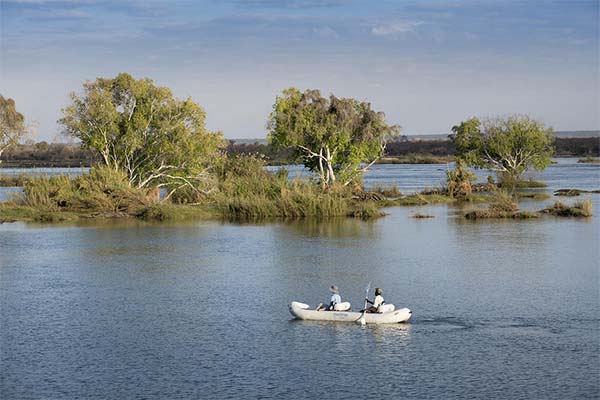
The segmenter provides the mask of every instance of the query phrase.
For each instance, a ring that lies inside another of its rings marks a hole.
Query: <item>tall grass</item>
[[[574,207],[578,208],[583,211],[582,212],[584,216],[592,216],[593,214],[593,210],[592,203],[590,199],[587,199],[582,201],[574,203]]]
[[[351,189],[343,187],[336,187],[328,189],[323,189],[312,181],[299,179],[289,181],[285,170],[281,170],[275,174],[265,171],[263,160],[255,156],[236,156],[226,161],[221,173],[219,190],[209,195],[208,201],[225,217],[233,219],[250,220],[269,218],[288,218],[350,216],[365,218],[380,215],[377,205],[374,201],[360,201],[354,197]]]
[[[517,204],[515,203],[512,195],[501,190],[497,190],[491,193],[490,203],[487,208],[468,211],[464,216],[468,219],[505,219],[509,218],[516,219],[527,219],[538,218],[538,213],[526,211],[519,211]]]
[[[25,180],[23,184],[24,195],[23,204],[30,207],[51,211],[88,212],[94,214],[121,214],[134,215],[140,208],[153,204],[153,195],[147,191],[130,187],[126,177],[122,172],[105,167],[96,167],[91,169],[89,173],[74,177],[64,175],[49,177],[38,177]]]

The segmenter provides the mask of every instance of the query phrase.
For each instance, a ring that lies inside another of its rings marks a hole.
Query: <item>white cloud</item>
[[[415,28],[423,24],[423,21],[399,21],[391,23],[378,25],[372,28],[371,33],[378,36],[384,36],[414,32]]]

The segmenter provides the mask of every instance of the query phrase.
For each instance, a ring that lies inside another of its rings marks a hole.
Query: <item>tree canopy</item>
[[[131,185],[139,188],[167,186],[174,190],[182,186],[198,187],[198,182],[207,178],[207,167],[224,145],[221,134],[209,132],[205,127],[205,111],[189,97],[185,100],[175,99],[168,88],[155,86],[150,79],[134,79],[130,74],[122,73],[114,78],[101,78],[83,83],[83,94],[71,93],[72,103],[62,111],[64,117],[58,121],[65,127],[65,133],[80,140],[83,146],[97,153],[106,165],[116,170],[125,171]]]
[[[554,137],[553,131],[542,123],[524,115],[514,115],[506,117],[500,117],[483,119],[471,118],[452,128],[455,135],[456,151],[457,157],[465,161],[467,165],[477,168],[483,168],[507,174],[514,179],[519,179],[524,172],[531,167],[537,170],[544,170],[551,162]]]
[[[25,120],[24,116],[16,110],[16,106],[14,100],[0,95],[0,155],[11,146],[17,144],[18,142],[26,133]]]
[[[318,174],[321,184],[326,188],[338,181],[346,185],[358,179],[365,170],[383,155],[387,141],[399,133],[399,127],[386,124],[384,113],[373,111],[370,103],[348,98],[338,98],[331,94],[329,98],[323,98],[318,90],[308,90],[301,92],[295,88],[288,88],[276,99],[268,124],[270,142],[277,148],[294,147],[295,157],[301,159],[306,167]]]

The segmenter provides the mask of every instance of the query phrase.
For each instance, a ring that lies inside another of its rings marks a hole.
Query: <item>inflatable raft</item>
[[[360,322],[360,319],[363,314],[361,312],[343,311],[319,311],[312,309],[306,304],[298,302],[292,302],[289,306],[290,313],[296,318],[303,320],[326,321],[355,322]],[[365,322],[372,324],[387,324],[405,322],[409,320],[412,314],[411,310],[407,308],[395,310],[380,313],[365,313]]]

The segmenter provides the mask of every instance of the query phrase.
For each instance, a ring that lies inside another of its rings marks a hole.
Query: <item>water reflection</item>
[[[310,335],[326,335],[331,337],[335,337],[335,345],[345,349],[363,343],[370,346],[376,343],[383,344],[389,343],[395,347],[400,346],[404,346],[409,343],[412,326],[410,323],[390,324],[369,324],[362,326],[358,323],[354,323],[330,321],[314,321],[290,319],[291,327],[298,330],[301,339],[307,333],[306,329],[310,329]]]
[[[338,239],[365,238],[372,238],[375,232],[375,220],[364,221],[359,219],[341,217],[343,218],[328,218],[324,220],[320,220],[315,218],[309,218],[285,222],[284,226],[306,237],[318,237]]]
[[[389,341],[393,342],[395,346],[403,346],[409,343],[412,326],[411,323],[401,323],[403,324],[383,325],[367,325],[362,327],[372,333],[377,342],[384,342]]]

